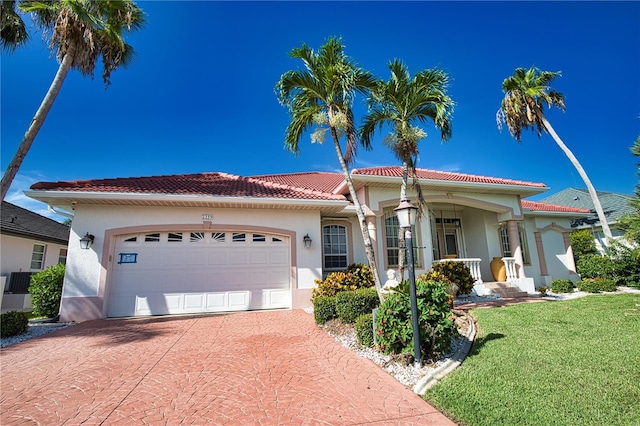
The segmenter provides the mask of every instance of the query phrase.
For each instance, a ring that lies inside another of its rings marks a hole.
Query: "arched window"
[[[343,270],[347,268],[348,262],[347,232],[346,227],[340,225],[333,224],[323,226],[323,270]]]

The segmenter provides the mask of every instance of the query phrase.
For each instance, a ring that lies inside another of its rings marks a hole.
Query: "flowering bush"
[[[350,264],[345,272],[332,272],[323,280],[315,279],[316,286],[312,291],[312,296],[311,301],[313,302],[317,297],[324,296],[332,297],[343,291],[353,291],[362,288],[369,288],[375,285],[372,273],[367,265],[361,264]]]
[[[465,263],[455,261],[436,262],[427,273],[428,274],[435,272],[443,275],[451,282],[458,286],[457,293],[456,295],[463,294],[470,294],[474,287],[475,280],[471,274],[469,267],[464,264]]]
[[[419,279],[416,282],[416,293],[421,351],[423,357],[433,357],[446,351],[450,346],[452,339],[459,336],[449,304],[449,296],[447,289],[449,283],[445,281],[434,281]],[[393,353],[411,353],[414,357],[411,305],[408,282],[404,282],[398,286],[395,292],[388,295],[379,307],[376,317],[376,340],[381,351],[386,354]]]

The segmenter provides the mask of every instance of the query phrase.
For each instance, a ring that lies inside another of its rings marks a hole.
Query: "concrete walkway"
[[[285,310],[200,316],[91,321],[62,329],[1,350],[0,425],[205,425],[455,425],[451,421],[372,362],[344,348],[329,335],[315,326],[312,316],[301,310]]]

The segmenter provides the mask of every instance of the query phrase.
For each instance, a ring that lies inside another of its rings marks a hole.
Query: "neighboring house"
[[[597,216],[591,197],[586,189],[568,188],[553,195],[544,198],[541,202],[554,204],[589,210],[590,214],[574,219],[571,223],[571,227],[575,229],[587,229],[591,231],[595,238],[599,250],[602,250],[604,239],[604,234],[602,230],[602,226]],[[633,196],[617,193],[596,191],[614,239],[623,239],[625,233],[617,227],[617,220],[623,215],[636,213],[630,204]]]
[[[97,318],[265,309],[309,307],[314,281],[333,271],[342,270],[352,263],[367,263],[361,230],[343,175],[338,173],[310,172],[243,177],[221,173],[36,183],[26,194],[51,206],[74,212],[60,319],[80,321]],[[478,293],[487,293],[486,283],[494,281],[489,264],[494,257],[504,258],[510,273],[506,281],[529,293],[555,279],[577,278],[569,241],[570,221],[585,214],[584,210],[521,200],[548,190],[545,184],[421,169],[417,171],[428,209],[414,230],[416,275],[426,271],[434,261],[450,258],[467,263],[477,279],[475,289]],[[398,266],[398,224],[394,209],[398,206],[402,171],[400,167],[380,167],[351,171],[357,194],[364,207],[380,273]],[[88,234],[95,236],[91,248],[81,249],[79,239]]]
[[[3,291],[1,302],[2,313],[11,310],[23,310],[27,311],[31,309],[31,300],[27,290],[29,283],[30,276],[58,263],[66,263],[70,227],[63,224],[7,202],[3,201],[0,210],[0,273]]]

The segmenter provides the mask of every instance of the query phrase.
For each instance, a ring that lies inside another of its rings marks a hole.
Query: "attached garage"
[[[254,232],[214,230],[205,231],[176,230],[171,232],[155,232],[119,235],[116,239],[111,280],[108,290],[107,317],[141,316],[287,308],[291,308],[291,268],[290,241],[288,236]]]

